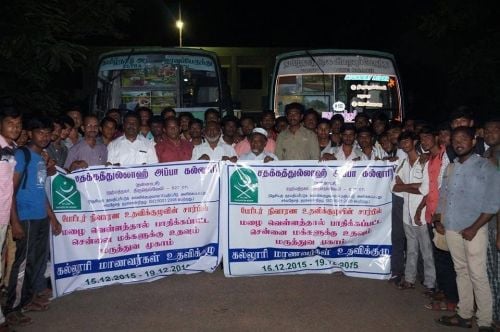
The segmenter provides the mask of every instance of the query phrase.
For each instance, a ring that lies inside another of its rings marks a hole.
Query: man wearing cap
[[[304,111],[304,105],[295,102],[285,105],[285,112],[288,124],[288,128],[280,133],[277,139],[275,152],[277,157],[281,160],[319,160],[320,154],[320,150],[318,140],[316,134],[312,131],[302,126],[301,123]]]
[[[268,140],[268,134],[266,130],[262,128],[254,128],[249,138],[250,152],[247,153],[240,156],[240,160],[257,160],[262,161],[265,163],[275,160],[279,159],[272,153],[264,151],[266,145]]]
[[[234,148],[238,156],[241,156],[250,152],[251,152],[250,140],[250,136],[251,136],[255,127],[255,123],[253,119],[249,117],[243,117],[240,121],[242,131],[245,137],[245,138],[236,144]],[[268,152],[273,153],[275,152],[276,144],[273,139],[268,139],[264,148],[264,151]]]

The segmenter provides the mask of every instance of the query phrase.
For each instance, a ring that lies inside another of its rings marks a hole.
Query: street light
[[[179,2],[179,18],[176,22],[176,26],[179,30],[179,47],[182,47],[182,31],[184,23],[182,20],[181,10],[181,6]]]

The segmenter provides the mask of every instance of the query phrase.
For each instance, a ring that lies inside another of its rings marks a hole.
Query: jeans
[[[24,220],[20,222],[26,236],[20,240],[16,240],[16,254],[14,263],[12,267],[8,288],[7,302],[5,309],[5,313],[21,310],[27,304],[31,301],[34,295],[37,275],[40,270],[42,265],[46,263],[45,257],[48,248],[49,232],[49,223],[48,218],[37,220]]]

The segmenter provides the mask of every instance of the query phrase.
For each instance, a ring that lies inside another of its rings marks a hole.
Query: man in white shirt
[[[233,162],[237,162],[237,155],[233,147],[229,145],[220,139],[221,135],[220,124],[215,121],[208,121],[205,127],[205,142],[201,144],[194,147],[191,160],[211,160],[216,161],[223,160],[221,161],[229,160]]]
[[[404,203],[403,210],[403,221],[404,231],[407,241],[407,249],[405,273],[405,280],[399,284],[399,289],[411,289],[415,288],[415,284],[417,271],[417,263],[420,249],[424,267],[424,285],[430,293],[435,287],[436,277],[432,246],[426,223],[421,221],[425,212],[418,209],[420,204],[429,190],[429,183],[427,162],[423,163],[415,148],[417,137],[413,132],[403,132],[399,138],[399,142],[401,149],[408,155],[397,168],[393,188],[393,192],[403,194]],[[419,214],[419,218],[416,218],[416,214]]]
[[[250,145],[251,151],[247,153],[240,156],[240,160],[259,160],[265,163],[275,160],[279,159],[272,153],[264,151],[266,145],[268,140],[268,134],[266,130],[262,128],[254,128],[250,137]]]
[[[149,140],[143,136],[139,134],[141,120],[138,114],[134,112],[128,112],[123,119],[123,125],[124,135],[117,138],[108,145],[108,154],[107,165],[124,166],[139,164],[148,164],[157,163],[158,160],[154,146],[154,142]]]
[[[360,149],[355,146],[356,133],[355,126],[349,123],[348,124],[344,124],[341,128],[342,145],[338,147],[332,147],[328,150],[323,150],[321,154],[321,161],[330,160],[340,160],[355,161],[360,160],[363,153]]]

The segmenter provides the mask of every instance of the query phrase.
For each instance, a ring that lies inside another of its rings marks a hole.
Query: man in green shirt
[[[305,109],[303,105],[295,102],[285,105],[285,113],[288,123],[288,128],[279,134],[277,140],[275,153],[279,160],[319,160],[320,154],[319,145],[316,134],[312,131],[302,126],[301,123]]]

